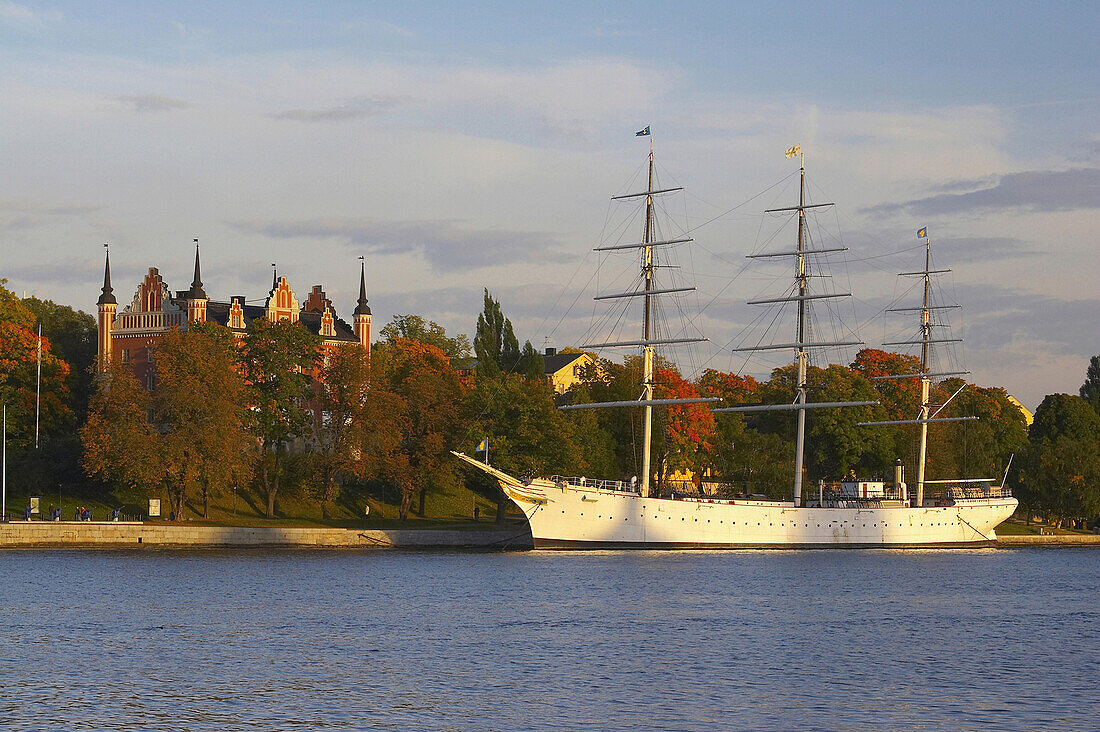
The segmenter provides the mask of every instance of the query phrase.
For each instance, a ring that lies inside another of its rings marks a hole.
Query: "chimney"
[[[545,357],[551,357],[556,356],[557,352],[557,348],[547,347],[545,349]]]

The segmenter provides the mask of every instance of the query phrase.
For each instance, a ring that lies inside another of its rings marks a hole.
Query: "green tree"
[[[419,496],[419,514],[424,516],[427,493],[456,481],[456,467],[448,451],[454,447],[461,396],[461,386],[446,354],[436,346],[409,339],[398,338],[378,367],[389,391],[398,398],[391,399],[393,407],[404,410],[394,422],[402,428],[398,450],[380,467],[400,491],[399,519],[406,520],[414,498]]]
[[[843,408],[809,410],[806,418],[805,463],[809,482],[821,478],[838,478],[853,469],[862,474],[884,474],[895,461],[895,441],[885,428],[861,427],[856,423],[882,418],[883,413],[881,405]],[[875,401],[880,397],[869,381],[861,374],[846,367],[834,364],[824,368],[809,366],[808,377],[812,402],[857,401]],[[774,370],[770,379],[759,390],[763,403],[790,403],[794,401],[797,367],[791,364]],[[761,413],[755,422],[761,432],[782,435],[793,435],[794,412]]]
[[[272,323],[263,319],[256,319],[245,338],[243,353],[244,375],[248,384],[252,418],[251,427],[261,446],[258,472],[267,503],[267,517],[274,517],[275,502],[291,443],[309,433],[314,418],[308,405],[313,395],[311,374],[318,360],[319,338],[297,323],[285,322]]]
[[[168,486],[175,516],[182,518],[185,510],[188,487],[196,483],[200,491],[203,518],[209,518],[210,498],[237,483],[247,472],[251,441],[247,432],[248,413],[244,381],[240,373],[237,347],[232,332],[219,324],[193,324],[185,330],[168,330],[155,352],[158,386],[153,400],[162,457],[172,476]]]
[[[160,485],[164,476],[157,433],[151,423],[152,397],[140,384],[128,366],[115,362],[109,364],[97,380],[90,402],[87,420],[80,433],[84,449],[83,463],[86,474],[147,497],[151,487]]]
[[[975,416],[978,420],[932,426],[938,452],[942,453],[940,464],[943,477],[1000,477],[1012,455],[1024,449],[1028,441],[1028,428],[1022,412],[1010,401],[1006,391],[999,387],[984,388],[967,383],[940,416]],[[961,379],[950,379],[940,384],[938,403],[942,403],[965,384]]]
[[[500,305],[485,288],[484,293],[483,311],[478,318],[474,343],[474,349],[478,364],[478,378],[495,378],[502,372],[513,372],[519,367],[521,358],[519,343],[514,333],[511,321],[503,315]]]
[[[1100,436],[1100,416],[1091,410],[1087,401],[1079,397],[1066,394],[1052,394],[1046,396],[1035,413],[1028,435],[1033,443],[1046,438],[1052,440],[1059,436],[1065,436],[1073,439],[1094,440]]]
[[[543,356],[534,348],[529,340],[526,340],[520,356],[520,363],[521,369],[527,379],[533,381],[546,379],[545,366],[545,362]]]
[[[322,370],[322,378],[318,385],[318,405],[321,411],[321,420],[313,420],[313,437],[309,463],[316,483],[316,492],[321,504],[322,518],[330,518],[330,506],[339,494],[341,477],[363,477],[369,467],[363,458],[366,439],[365,430],[371,429],[371,418],[378,416],[368,413],[368,401],[370,397],[370,370],[365,349],[359,343],[342,346],[330,354]]]
[[[1099,415],[1100,413],[1100,355],[1096,355],[1091,358],[1086,375],[1086,379],[1080,388],[1080,396],[1086,400]]]
[[[714,455],[714,467],[721,482],[734,486],[734,490],[747,494],[763,494],[773,498],[781,498],[789,495],[791,490],[793,465],[793,444],[782,435],[774,433],[762,433],[748,427],[744,414],[726,412],[716,414],[716,433]],[[723,406],[757,402],[761,384],[751,377],[707,369],[700,378],[699,391],[704,395],[723,398]]]
[[[65,305],[60,305],[49,300],[42,300],[32,297],[23,300],[23,304],[34,314],[37,322],[41,324],[43,337],[50,339],[51,346],[58,356],[69,364],[70,368],[66,382],[69,390],[69,406],[79,423],[84,422],[93,385],[93,366],[97,355],[98,339],[97,321],[93,316]]]
[[[1029,432],[1030,444],[1023,457],[1016,481],[1016,495],[1027,508],[1029,517],[1034,510],[1045,512],[1059,523],[1068,519],[1093,517],[1100,514],[1100,417],[1083,398],[1066,394],[1054,394],[1046,396],[1035,413],[1035,418]]]
[[[433,321],[427,321],[419,315],[394,315],[392,321],[379,331],[383,342],[391,344],[400,338],[414,340],[437,347],[447,355],[453,368],[468,368],[471,361],[471,348],[467,335],[459,334],[453,337],[447,336],[444,328]]]
[[[531,381],[516,375],[506,375],[498,381],[480,381],[466,396],[464,404],[467,425],[466,440],[471,447],[488,437],[492,464],[513,475],[583,474],[588,466],[574,436],[573,425],[554,404],[552,391],[545,380]],[[499,490],[493,489],[498,503],[497,514],[498,520],[502,519],[506,500]]]

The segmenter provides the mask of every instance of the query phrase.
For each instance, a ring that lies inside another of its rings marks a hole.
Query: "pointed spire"
[[[196,249],[195,254],[194,278],[191,287],[189,295],[191,299],[208,299],[203,287],[201,280],[199,250],[198,240],[197,237],[194,241]]]
[[[117,300],[113,294],[113,289],[111,285],[109,257],[109,248],[106,253],[104,279],[101,295],[97,301],[97,305],[112,304],[117,304]]]
[[[365,280],[365,262],[361,262],[361,275],[360,292],[357,306],[354,311],[354,315],[370,315],[371,311],[367,303]],[[364,258],[360,257],[360,261]]]

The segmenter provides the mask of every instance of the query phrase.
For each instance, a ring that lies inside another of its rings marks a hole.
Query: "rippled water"
[[[477,729],[899,729],[1100,729],[1099,550],[1046,548],[1030,550],[616,553],[192,552],[23,551],[0,553],[0,729]]]

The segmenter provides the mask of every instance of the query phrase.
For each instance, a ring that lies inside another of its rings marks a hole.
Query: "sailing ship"
[[[925,465],[928,423],[966,418],[935,416],[929,398],[931,381],[946,374],[929,372],[929,347],[938,341],[932,335],[934,305],[929,302],[930,255],[926,257],[924,302],[921,307],[921,366],[918,372],[897,377],[921,379],[922,403],[917,419],[874,424],[919,424],[921,437],[916,496],[910,497],[899,462],[892,484],[852,477],[827,493],[819,481],[817,496],[803,496],[806,411],[875,405],[875,401],[817,402],[809,401],[808,364],[811,351],[863,344],[859,341],[819,341],[808,333],[807,303],[820,299],[846,297],[851,295],[810,291],[810,261],[844,249],[807,247],[806,211],[831,205],[806,202],[805,161],[799,145],[787,150],[787,157],[800,156],[799,205],[765,212],[798,214],[798,234],[795,250],[749,255],[754,258],[790,258],[794,263],[793,295],[750,301],[760,305],[795,303],[797,310],[796,341],[753,346],[738,351],[794,350],[797,375],[794,403],[715,407],[714,412],[794,411],[797,419],[792,500],[717,497],[709,495],[651,495],[652,408],[697,403],[715,403],[719,398],[654,399],[654,348],[697,342],[704,338],[665,338],[655,330],[653,318],[655,299],[695,288],[656,286],[656,250],[691,241],[688,237],[660,239],[656,236],[654,198],[681,190],[655,187],[652,138],[647,190],[614,198],[645,200],[645,221],[641,243],[598,247],[598,251],[640,253],[640,288],[629,292],[597,296],[595,300],[641,298],[643,316],[640,339],[588,344],[584,348],[641,348],[642,388],[638,400],[566,405],[562,409],[603,408],[638,408],[644,411],[641,482],[561,476],[518,478],[458,451],[453,455],[497,480],[502,490],[527,516],[536,548],[701,548],[925,547],[985,545],[996,541],[995,527],[1012,515],[1018,504],[1004,485],[993,485],[993,479],[945,482],[938,495],[925,495]]]

